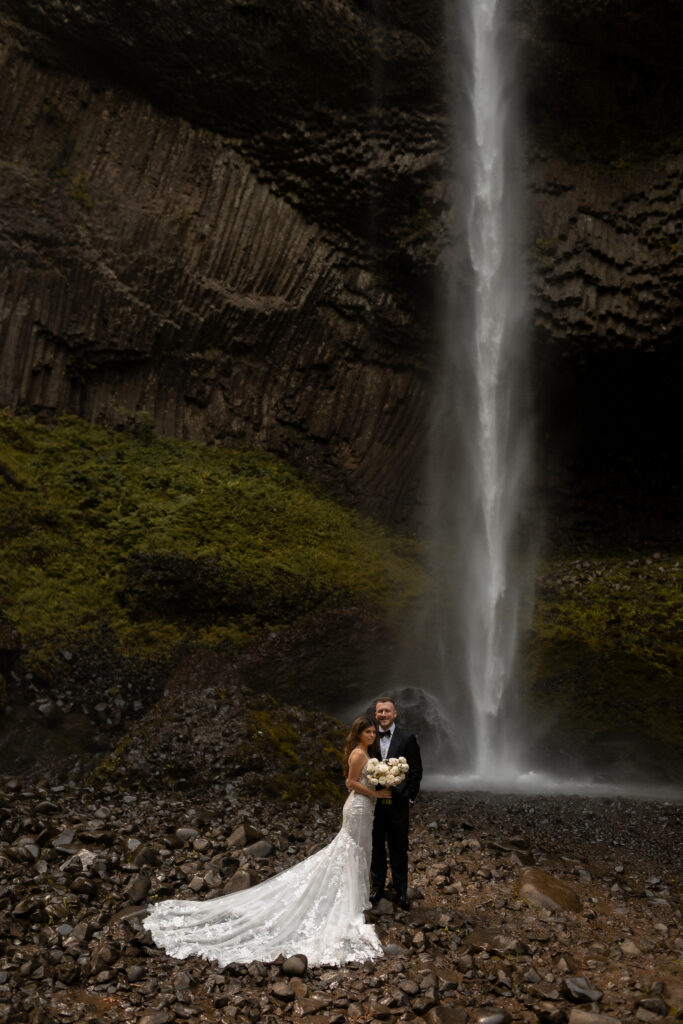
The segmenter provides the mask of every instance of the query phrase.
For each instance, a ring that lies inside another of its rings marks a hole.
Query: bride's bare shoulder
[[[367,756],[360,747],[355,747],[349,755],[349,764],[354,764],[360,761],[364,762],[367,758]]]

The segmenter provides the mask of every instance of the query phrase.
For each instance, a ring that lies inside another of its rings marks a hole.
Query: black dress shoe
[[[369,900],[372,907],[376,906],[384,896],[384,891],[380,888],[372,888],[369,895]]]
[[[395,905],[402,910],[406,911],[410,910],[411,905],[409,900],[406,895],[398,895],[395,900]]]

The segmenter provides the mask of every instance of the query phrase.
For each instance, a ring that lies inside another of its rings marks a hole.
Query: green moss
[[[88,784],[95,784],[104,782],[117,771],[123,760],[126,751],[131,742],[132,736],[127,734],[111,752],[100,762],[95,770],[88,779]]]
[[[580,561],[557,558],[542,565],[532,631],[527,635],[521,668],[529,701],[536,712],[558,722],[559,731],[585,748],[597,742],[637,742],[642,753],[671,766],[672,776],[679,769],[683,747],[683,654],[679,640],[683,632],[683,593],[680,587],[679,559],[669,554],[658,558],[610,557],[584,557]]]
[[[535,240],[535,245],[536,251],[539,256],[550,256],[556,253],[558,246],[557,240],[541,236],[537,236]]]
[[[231,693],[231,706],[222,726],[232,739],[218,754],[221,777],[237,782],[246,799],[265,797],[276,802],[316,803],[338,805],[346,796],[340,755],[347,729],[336,720],[323,714],[281,704],[271,696],[240,688],[238,702]],[[207,739],[206,716],[214,718],[216,704],[221,705],[228,695],[219,689],[206,690],[189,735],[184,733],[184,744],[179,746],[175,729],[176,715],[183,719],[186,694],[166,693],[143,719],[134,724],[120,744],[99,763],[88,780],[89,784],[114,784],[120,789],[201,790],[216,780],[216,749],[212,739]],[[174,734],[168,743],[169,729]],[[196,695],[188,699],[192,705]]]
[[[680,637],[683,633],[683,593],[680,587],[680,573],[675,555],[654,560],[614,558],[583,559],[578,563],[559,559],[545,566],[544,579],[539,589],[534,627],[538,634],[548,640],[561,641],[571,638],[596,651],[617,650],[627,656],[645,661],[660,674],[670,677],[681,670]]]
[[[411,544],[341,506],[268,453],[154,438],[148,419],[134,415],[126,430],[108,431],[67,415],[51,426],[4,410],[0,414],[0,460],[11,472],[0,476],[0,604],[19,628],[30,657],[48,659],[56,643],[84,641],[103,627],[110,629],[126,651],[142,655],[161,655],[182,644],[238,644],[262,631],[286,624],[309,611],[351,602],[397,612],[417,596],[425,584]]]
[[[268,751],[273,751],[279,760],[283,761],[287,767],[294,768],[299,767],[301,762],[296,749],[298,741],[298,733],[291,721],[281,717],[275,719],[272,709],[250,710],[248,717],[249,726],[252,740],[259,745],[266,743]]]
[[[247,711],[247,722],[251,740],[244,746],[249,758],[249,770],[258,772],[254,788],[271,799],[283,801],[317,801],[327,806],[337,804],[344,795],[341,751],[344,745],[346,730],[339,722],[327,716],[310,716],[298,709],[280,705],[271,695],[258,695]],[[254,751],[267,750],[267,758],[260,754],[261,762],[256,764]],[[321,731],[326,731],[328,739],[321,744]]]

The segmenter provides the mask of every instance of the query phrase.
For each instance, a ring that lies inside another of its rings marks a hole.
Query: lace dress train
[[[374,801],[353,791],[344,805],[342,827],[334,839],[324,848],[303,861],[247,890],[205,901],[169,900],[154,907],[144,923],[157,945],[176,958],[198,955],[224,966],[230,962],[272,961],[280,955],[306,954],[309,964],[341,965],[346,962],[375,958],[382,955],[382,946],[373,927],[364,921],[364,909],[369,906],[369,871]],[[365,767],[359,780],[368,786]]]

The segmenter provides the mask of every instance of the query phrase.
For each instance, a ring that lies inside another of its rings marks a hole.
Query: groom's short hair
[[[392,697],[381,696],[375,700],[375,709],[379,703],[391,703],[396,709],[396,703]]]

